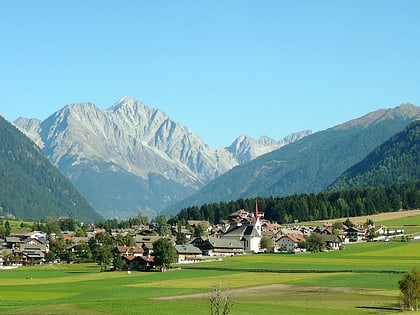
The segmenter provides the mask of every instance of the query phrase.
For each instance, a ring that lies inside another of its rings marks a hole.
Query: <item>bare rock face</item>
[[[239,138],[228,148],[211,148],[189,129],[173,121],[162,111],[148,107],[136,100],[128,97],[123,97],[107,110],[101,110],[91,103],[69,104],[43,121],[20,118],[14,124],[41,148],[53,164],[69,177],[80,191],[104,217],[131,217],[141,213],[153,216],[174,201],[178,201],[199,189],[212,180],[236,166],[251,160],[260,155],[269,152],[309,134],[309,131],[292,135],[278,142],[264,136],[257,141],[243,136]]]
[[[275,140],[266,136],[263,136],[258,139],[258,141],[251,138],[243,135],[237,138],[232,144],[232,145],[226,148],[235,158],[239,164],[243,164],[248,162],[260,156],[278,149],[284,146],[292,143],[308,135],[312,134],[312,130],[303,131],[291,134],[279,141],[275,141]]]

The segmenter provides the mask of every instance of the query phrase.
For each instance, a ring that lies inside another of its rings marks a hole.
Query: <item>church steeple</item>
[[[259,215],[258,202],[256,197],[255,204],[254,219],[254,223],[256,223],[259,218]]]
[[[254,227],[259,235],[261,235],[261,227],[259,211],[257,198],[256,197],[255,204],[254,216],[253,219]]]

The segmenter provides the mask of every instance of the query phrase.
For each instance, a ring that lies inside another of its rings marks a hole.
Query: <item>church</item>
[[[257,253],[260,251],[261,231],[261,224],[260,219],[261,215],[259,212],[258,203],[256,199],[255,205],[255,209],[253,214],[248,213],[242,209],[231,215],[230,217],[235,218],[229,225],[228,229],[222,236],[223,239],[228,239],[240,241],[243,244],[244,252],[250,252]]]

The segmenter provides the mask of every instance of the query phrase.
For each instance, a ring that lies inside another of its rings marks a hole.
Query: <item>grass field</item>
[[[209,314],[208,296],[214,286],[219,285],[230,290],[235,301],[231,314],[306,314],[400,314],[398,300],[399,296],[398,283],[404,272],[413,268],[420,269],[420,242],[391,242],[387,243],[364,243],[347,245],[343,251],[295,255],[268,254],[248,255],[227,258],[219,262],[196,264],[163,273],[155,272],[133,272],[130,276],[125,272],[99,272],[99,266],[94,264],[50,265],[26,267],[10,270],[0,270],[0,314],[151,314],[155,315],[164,314]],[[374,218],[375,223],[398,228],[413,227],[414,234],[419,232],[420,215],[412,212]],[[367,218],[360,218],[364,223]]]
[[[357,314],[398,314],[398,281],[406,270],[420,267],[420,242],[353,244],[342,251],[326,253],[295,255],[265,254],[259,255],[246,255],[227,258],[221,262],[205,263],[200,266],[219,268],[219,270],[179,269],[163,273],[155,272],[133,272],[130,276],[125,272],[99,272],[99,267],[93,264],[71,265],[49,265],[30,267],[23,267],[11,270],[0,270],[0,313],[5,314],[209,314],[208,295],[214,285],[219,285],[230,290],[236,302],[231,314]]]

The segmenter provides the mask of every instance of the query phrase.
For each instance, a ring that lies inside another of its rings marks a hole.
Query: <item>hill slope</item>
[[[390,139],[378,147],[361,161],[349,169],[338,178],[330,187],[331,190],[348,189],[359,187],[376,186],[381,185],[388,186],[392,185],[420,179],[420,120],[416,120],[401,132],[395,135]]]
[[[0,205],[2,210],[0,215],[12,214],[19,218],[40,220],[50,216],[54,217],[67,216],[89,222],[102,218],[79,193],[67,178],[62,175],[48,160],[37,146],[12,125],[0,116]]]
[[[235,168],[214,180],[196,193],[170,208],[166,208],[166,213],[175,213],[185,207],[220,201],[226,201],[244,198],[275,196],[279,197],[303,193],[316,193],[325,189],[339,176],[346,170],[360,161],[369,153],[392,136],[404,129],[407,125],[420,116],[420,108],[410,104],[404,104],[392,109],[382,109],[368,114],[362,117],[323,131],[317,132],[302,139]]]

